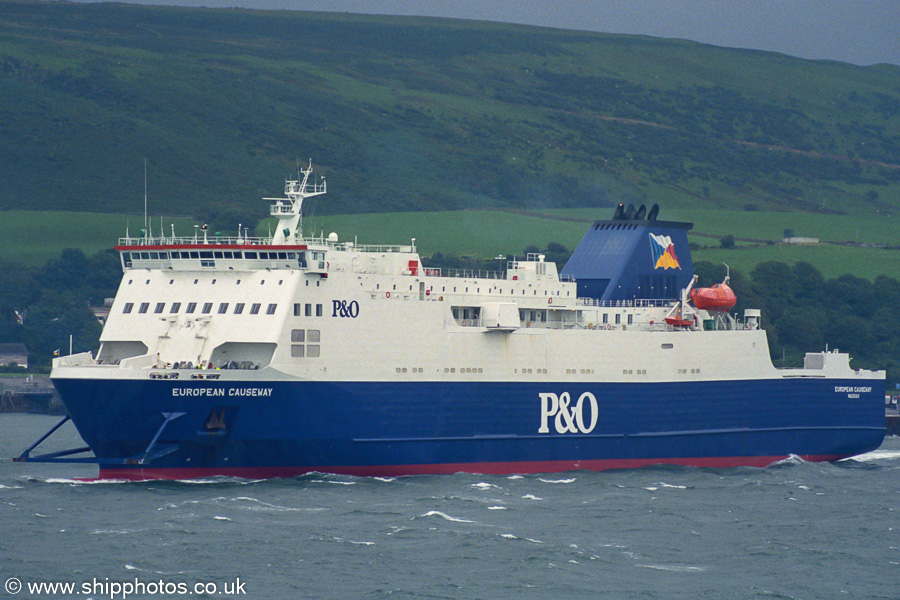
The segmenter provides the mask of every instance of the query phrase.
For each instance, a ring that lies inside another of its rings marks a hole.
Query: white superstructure
[[[694,310],[682,293],[682,301],[619,301],[609,305],[576,296],[576,282],[561,280],[555,265],[536,255],[509,262],[505,272],[443,272],[423,266],[414,244],[390,246],[357,245],[331,235],[323,239],[302,235],[303,199],[325,193],[325,181],[310,182],[311,166],[301,172],[304,178],[285,183],[285,198],[272,198],[270,212],[279,222],[271,238],[211,236],[203,229],[186,238],[123,238],[118,245],[125,273],[102,334],[99,354],[60,358],[56,367],[96,365],[116,377],[297,378],[310,380],[463,381],[600,381],[647,382],[824,375],[835,368],[852,375],[846,360],[827,355],[810,369],[782,371],[773,368],[758,311],[748,311],[741,322],[728,314]]]

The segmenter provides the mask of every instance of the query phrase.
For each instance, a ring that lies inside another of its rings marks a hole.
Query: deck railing
[[[202,234],[195,236],[177,236],[173,237],[159,236],[123,237],[118,239],[118,245],[132,247],[155,246],[179,246],[192,245],[215,246],[272,246],[272,240],[267,237],[233,236]],[[284,243],[278,246],[324,247],[330,250],[339,251],[350,251],[355,250],[363,252],[382,253],[408,253],[415,252],[415,247],[410,245],[375,245],[355,244],[351,242],[336,242],[324,237],[305,237],[297,241]]]
[[[625,299],[617,300],[600,300],[593,298],[580,297],[576,299],[576,305],[584,306],[610,308],[623,307],[661,307],[670,306],[678,301],[671,299],[635,299],[629,300]]]

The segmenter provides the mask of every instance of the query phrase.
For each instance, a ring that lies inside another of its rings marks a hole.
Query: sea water
[[[368,478],[316,474],[281,480],[212,479],[180,482],[87,482],[78,479],[97,475],[92,466],[15,463],[10,461],[59,418],[5,413],[0,416],[0,576],[7,598],[104,598],[565,599],[780,598],[803,599],[900,599],[900,438],[887,438],[879,451],[833,464],[789,459],[766,468],[715,469],[656,467],[632,470],[515,476],[457,475]],[[77,435],[67,423],[55,445],[77,445]]]

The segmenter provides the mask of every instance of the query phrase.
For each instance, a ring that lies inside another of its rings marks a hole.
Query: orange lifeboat
[[[695,325],[695,323],[693,320],[685,319],[677,317],[666,317],[665,322],[669,325],[676,327],[689,327]]]
[[[715,311],[725,311],[733,307],[736,303],[736,296],[731,288],[725,282],[715,285],[709,288],[695,288],[690,290],[690,298],[696,308]]]

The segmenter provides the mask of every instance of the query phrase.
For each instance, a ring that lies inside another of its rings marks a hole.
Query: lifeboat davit
[[[690,290],[690,298],[696,308],[700,309],[716,311],[725,311],[733,307],[736,303],[736,296],[733,291],[725,282],[715,285],[709,288],[695,288]]]

